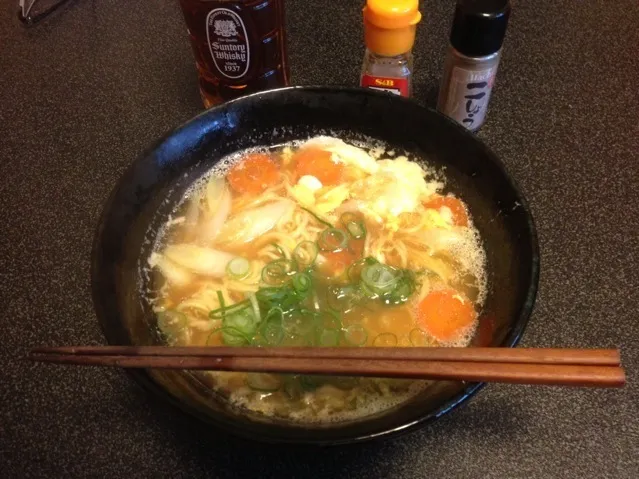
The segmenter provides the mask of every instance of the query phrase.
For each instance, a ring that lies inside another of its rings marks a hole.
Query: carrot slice
[[[269,155],[260,153],[249,155],[234,166],[230,171],[227,176],[229,183],[234,190],[239,193],[257,194],[262,192],[277,182],[279,178],[279,168]]]
[[[458,226],[468,226],[468,214],[463,202],[453,196],[443,196],[437,195],[424,203],[424,207],[438,210],[443,207],[449,208],[452,214],[454,224]]]
[[[334,161],[330,152],[316,148],[305,148],[298,151],[293,158],[295,162],[295,170],[298,178],[307,175],[315,176],[323,185],[334,185],[339,183],[342,179],[344,169],[343,165]]]
[[[417,320],[421,327],[437,339],[444,342],[458,339],[465,331],[476,320],[476,313],[471,302],[452,289],[443,289],[430,292],[417,306]]]

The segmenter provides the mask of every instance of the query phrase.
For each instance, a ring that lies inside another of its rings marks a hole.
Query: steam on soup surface
[[[161,287],[152,302],[162,335],[170,345],[285,346],[466,346],[472,335],[485,290],[485,256],[465,205],[456,197],[441,194],[444,184],[417,163],[376,150],[368,151],[329,137],[317,137],[299,145],[236,156],[227,172],[213,171],[192,187],[175,214],[165,226],[149,262]],[[421,381],[222,372],[209,372],[199,375],[237,406],[301,422],[351,419],[392,407],[418,392],[426,383]]]

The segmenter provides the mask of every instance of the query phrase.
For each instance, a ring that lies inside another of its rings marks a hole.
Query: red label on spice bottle
[[[409,97],[409,83],[407,78],[398,78],[378,77],[365,74],[361,77],[360,85],[363,87],[375,90],[384,91],[393,94],[405,97]]]

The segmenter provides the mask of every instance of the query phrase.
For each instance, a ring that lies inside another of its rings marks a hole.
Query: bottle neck
[[[467,64],[476,64],[497,63],[499,60],[501,49],[491,54],[479,57],[468,56],[455,49],[452,43],[449,47],[449,54],[453,57],[458,61]]]
[[[411,77],[413,66],[412,53],[408,52],[398,55],[391,56],[381,55],[367,49],[364,57],[362,73],[382,77],[400,78]]]
[[[382,55],[375,52],[367,48],[366,54],[370,59],[383,60],[395,61],[399,62],[404,61],[409,61],[412,57],[412,52],[410,51],[397,55],[387,56],[389,55]]]

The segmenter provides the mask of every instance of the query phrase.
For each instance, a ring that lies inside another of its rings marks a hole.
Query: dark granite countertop
[[[639,347],[639,244],[639,174],[638,87],[639,8],[636,0],[596,1],[517,1],[515,7],[487,123],[480,135],[501,157],[528,197],[539,231],[543,267],[537,306],[522,343],[528,346],[621,346],[629,383],[623,390],[590,390],[498,385],[488,387],[461,409],[409,436],[352,447],[319,450],[251,444],[200,427],[167,406],[152,401],[118,370],[33,365],[19,358],[36,345],[97,344],[105,342],[93,313],[89,289],[90,244],[101,206],[121,173],[147,144],[201,110],[190,47],[177,2],[140,0],[77,0],[41,25],[27,30],[16,21],[15,0],[6,0],[0,13],[0,301],[0,476],[8,478],[39,477],[265,477],[424,478],[639,478]],[[359,0],[287,0],[292,77],[295,84],[356,84],[363,50]],[[454,2],[424,1],[416,48],[415,96],[423,105],[432,103],[442,64]]]

